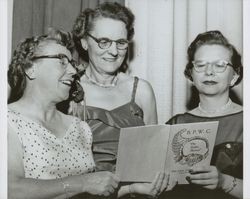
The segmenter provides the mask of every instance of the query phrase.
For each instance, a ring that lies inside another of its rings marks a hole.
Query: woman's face
[[[204,61],[210,63],[214,63],[212,64],[208,64],[204,67],[204,71],[202,72],[197,72],[193,66],[192,70],[192,74],[193,82],[200,94],[211,95],[218,95],[226,93],[224,92],[229,92],[229,88],[232,82],[233,83],[237,80],[237,76],[238,77],[232,67],[228,65],[227,66],[224,72],[217,72],[216,73],[214,64],[218,61],[225,61],[231,64],[231,53],[228,49],[223,46],[219,45],[205,45],[207,44],[200,46],[196,51],[194,57],[194,61]]]
[[[123,63],[127,50],[127,48],[123,50],[117,49],[117,45],[116,42],[112,42],[111,46],[106,49],[101,49],[98,44],[94,39],[87,35],[86,40],[82,39],[83,48],[88,49],[90,67],[92,67],[101,74],[112,74],[117,71]],[[125,24],[121,21],[108,18],[99,18],[94,21],[93,28],[89,33],[90,34],[97,39],[102,38],[107,38],[114,41],[122,39],[125,40],[127,39],[127,32]]]
[[[45,41],[41,46],[35,56],[38,58],[34,60],[35,66],[35,72],[36,74],[35,79],[38,89],[45,93],[49,96],[52,96],[53,100],[56,95],[56,99],[60,100],[64,100],[68,98],[69,91],[71,87],[71,84],[73,80],[73,75],[76,74],[76,69],[67,61],[70,60],[71,62],[72,58],[71,53],[65,47],[61,45],[51,41],[47,42]],[[39,56],[55,56],[51,58],[39,58]],[[60,55],[65,58],[57,57]]]

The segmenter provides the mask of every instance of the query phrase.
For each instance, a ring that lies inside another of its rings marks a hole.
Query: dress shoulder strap
[[[135,97],[138,83],[139,79],[139,78],[135,76],[134,79],[133,89],[132,93],[131,102],[135,102]]]

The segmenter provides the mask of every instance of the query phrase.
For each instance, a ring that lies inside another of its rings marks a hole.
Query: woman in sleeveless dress
[[[243,198],[243,193],[242,189],[243,183],[243,117],[243,110],[241,106],[231,101],[229,94],[230,88],[239,83],[242,79],[242,75],[243,69],[241,61],[241,57],[237,51],[219,31],[210,31],[199,34],[191,44],[188,49],[188,62],[186,66],[185,73],[186,77],[190,80],[199,92],[200,103],[196,108],[186,113],[176,115],[167,122],[168,124],[189,123],[196,122],[219,121],[219,125],[213,155],[210,167],[195,167],[191,169],[187,179],[191,185],[178,186],[165,198],[184,198],[188,199],[203,198],[225,199],[236,198]]]
[[[134,16],[129,9],[117,3],[104,3],[93,9],[87,9],[80,13],[75,22],[73,29],[73,33],[80,55],[88,53],[88,63],[84,68],[84,73],[80,79],[80,83],[84,90],[85,94],[85,100],[80,104],[71,103],[71,112],[83,120],[87,121],[91,128],[93,133],[93,152],[97,170],[102,171],[115,171],[118,142],[121,128],[140,126],[147,124],[157,124],[157,119],[156,104],[153,90],[151,86],[147,81],[127,75],[123,71],[125,67],[125,60],[129,43],[132,39],[134,32],[133,24],[134,20]],[[159,185],[156,189],[154,183],[138,184],[134,184],[125,188],[130,192],[140,193],[154,196],[159,195],[166,186],[166,181],[167,177],[163,172],[156,176]]]
[[[11,93],[8,108],[8,198],[18,198],[22,199],[37,198],[45,199],[50,198],[68,198],[83,192],[88,197],[92,195],[105,197],[112,194],[118,186],[118,180],[116,176],[110,172],[100,172],[90,173],[94,170],[95,164],[93,158],[91,149],[92,141],[92,134],[90,128],[86,122],[82,121],[78,118],[64,114],[56,109],[56,103],[68,98],[73,78],[76,73],[75,65],[69,50],[70,46],[73,42],[62,33],[58,31],[51,31],[48,35],[29,38],[22,42],[14,52],[8,72],[8,80],[11,87]]]

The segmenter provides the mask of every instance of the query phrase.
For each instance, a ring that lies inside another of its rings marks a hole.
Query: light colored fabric
[[[23,151],[23,163],[26,178],[49,179],[53,179],[60,178],[72,175],[77,175],[92,171],[95,165],[94,162],[91,149],[92,141],[92,134],[88,124],[75,117],[63,138],[58,138],[47,129],[41,125],[23,116],[19,113],[9,109],[8,112],[8,124],[17,134],[22,145]]]
[[[125,5],[129,7],[135,15],[135,35],[133,41],[133,51],[129,53],[131,59],[129,64],[130,68],[129,73],[149,81],[152,85],[155,92],[157,105],[159,123],[162,123],[177,113],[182,113],[189,109],[194,108],[198,101],[191,101],[193,93],[190,82],[185,78],[183,73],[187,62],[186,57],[187,47],[199,33],[216,29],[220,30],[238,50],[242,55],[243,39],[242,8],[243,0],[159,0],[155,1],[151,0],[126,0]],[[233,89],[235,96],[233,100],[239,98],[237,102],[242,102],[242,83]]]

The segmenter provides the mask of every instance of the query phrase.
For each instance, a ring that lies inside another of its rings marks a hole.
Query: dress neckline
[[[102,110],[106,112],[113,112],[124,107],[129,105],[132,104],[136,106],[140,109],[142,108],[136,103],[134,102],[129,101],[131,102],[128,102],[119,106],[113,108],[109,110],[110,109],[100,108],[102,107],[91,106],[87,105],[86,107],[91,108]]]
[[[201,116],[193,114],[189,112],[184,113],[195,117],[202,118],[209,118],[207,119],[211,118],[210,119],[220,118],[236,115],[244,112],[243,111],[242,109],[241,111],[240,111],[233,113],[228,114],[220,116],[211,116],[213,117],[205,116]]]
[[[25,121],[29,123],[34,124],[39,127],[45,130],[42,132],[44,132],[50,136],[52,136],[56,139],[61,141],[67,138],[69,132],[72,127],[76,122],[76,118],[72,118],[71,122],[69,126],[65,132],[65,133],[62,137],[58,137],[54,134],[53,134],[51,130],[48,129],[38,122],[35,121],[27,117],[21,113],[8,107],[8,111],[13,113],[24,120]]]

